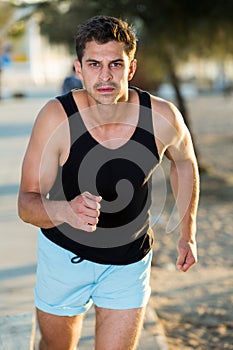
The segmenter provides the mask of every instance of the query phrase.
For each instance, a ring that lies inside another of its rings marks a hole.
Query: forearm
[[[93,195],[88,192],[84,192],[70,201],[52,201],[47,199],[39,193],[29,192],[25,193],[19,193],[18,208],[20,218],[24,221],[33,225],[44,228],[50,228],[65,223],[77,229],[89,232],[93,232],[96,228],[98,221],[100,205],[101,197]]]
[[[195,160],[187,160],[176,162],[177,163],[172,162],[171,167],[171,172],[170,176],[172,188],[178,209],[179,213],[180,221],[181,236],[185,241],[189,241],[191,242],[195,241],[196,229],[196,225],[197,209],[199,198],[199,177],[197,164]]]
[[[62,224],[64,220],[62,216],[66,210],[68,202],[64,201],[51,201],[45,198],[45,197],[38,193],[29,192],[29,193],[20,194],[18,200],[18,209],[19,217],[24,221],[38,227],[49,228]]]

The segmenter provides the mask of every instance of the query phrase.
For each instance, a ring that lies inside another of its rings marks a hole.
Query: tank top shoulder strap
[[[134,140],[139,142],[143,144],[149,149],[151,150],[158,160],[160,159],[155,139],[154,132],[152,113],[151,98],[150,94],[147,92],[135,87],[132,87],[133,90],[137,91],[139,97],[140,107],[139,119],[136,131],[133,137]]]
[[[150,109],[151,109],[151,101],[150,94],[146,91],[140,89],[136,87],[132,87],[132,89],[136,90],[139,96],[140,105],[144,107],[146,107]]]
[[[71,91],[67,93],[56,97],[60,102],[61,103],[68,118],[69,123],[70,135],[71,139],[71,143],[73,146],[75,142],[87,131],[85,126],[80,115],[79,110],[76,104],[73,96],[72,91]]]
[[[132,87],[132,89],[136,91],[138,93],[140,106],[140,111],[138,125],[139,128],[142,128],[148,131],[149,132],[153,133],[152,113],[151,104],[151,98],[149,93],[140,89],[136,87]]]
[[[68,92],[68,93],[55,97],[59,100],[63,107],[66,113],[68,118],[72,115],[78,112],[79,112],[76,104],[73,97],[72,92],[72,91]]]

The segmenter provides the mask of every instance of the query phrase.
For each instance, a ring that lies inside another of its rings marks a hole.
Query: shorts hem
[[[90,299],[85,305],[76,307],[65,307],[57,306],[59,307],[49,305],[40,301],[38,301],[38,297],[36,295],[35,297],[35,307],[40,310],[49,314],[55,315],[58,316],[73,316],[87,312],[90,308],[92,305],[93,303]]]
[[[98,306],[97,307],[109,309],[120,310],[132,309],[144,307],[149,303],[149,301],[151,293],[149,293],[148,296],[146,296],[141,300],[131,302],[127,301],[122,302],[122,304],[118,299],[117,302],[113,300],[111,301],[107,300],[101,301],[103,300],[98,301],[97,298],[93,301],[94,305]]]
[[[53,308],[55,307],[44,307],[40,305],[35,305],[36,308],[46,313],[58,316],[68,316],[70,317],[78,315],[86,312],[88,309],[81,307],[77,309],[58,309],[60,310]]]

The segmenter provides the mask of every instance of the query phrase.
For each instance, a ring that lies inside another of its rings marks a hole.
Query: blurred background
[[[153,194],[152,221],[155,233],[155,242],[152,279],[153,288],[152,300],[164,327],[170,349],[217,349],[233,349],[233,312],[233,261],[232,257],[233,245],[232,235],[233,219],[233,161],[232,157],[233,133],[233,0],[227,0],[117,0],[54,0],[42,1],[0,0],[0,150],[1,162],[0,185],[0,318],[5,315],[31,312],[33,301],[33,289],[36,261],[36,229],[21,222],[17,216],[17,197],[22,161],[35,116],[47,99],[61,93],[64,79],[71,74],[75,53],[74,39],[78,24],[90,17],[98,14],[117,16],[132,23],[138,36],[138,68],[132,84],[175,103],[182,113],[192,135],[201,173],[201,195],[198,219],[199,264],[183,275],[175,271],[176,246],[180,231],[176,228],[168,235],[167,226],[174,204],[168,181],[169,166],[165,159],[160,171],[167,180],[167,191],[165,207],[161,209],[164,194],[159,193],[159,176],[154,178],[155,189]],[[157,202],[161,211],[157,213]]]
[[[139,63],[138,70],[133,83],[170,98],[175,96],[183,113],[185,112],[183,97],[191,97],[198,93],[217,93],[221,92],[227,94],[232,91],[233,77],[232,52],[233,54],[232,21],[233,5],[231,0],[224,1],[224,7],[220,0],[188,1],[182,0],[178,1],[128,0],[111,1],[95,0],[86,1],[82,0],[54,0],[40,1],[0,0],[0,50],[1,84],[1,98],[8,98],[14,96],[31,96],[40,94],[44,91],[59,86],[65,75],[70,73],[75,54],[74,38],[78,24],[91,16],[101,14],[118,16],[132,23],[138,35],[138,51],[137,56]]]

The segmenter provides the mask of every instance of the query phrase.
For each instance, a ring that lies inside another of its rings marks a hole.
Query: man
[[[96,313],[95,350],[132,350],[136,348],[142,325],[145,308],[150,295],[149,277],[153,239],[149,224],[149,214],[151,186],[151,174],[165,154],[171,161],[171,180],[181,219],[181,237],[178,245],[179,253],[177,268],[186,272],[196,261],[195,225],[198,197],[198,170],[190,136],[180,114],[173,105],[128,85],[136,70],[135,52],[136,48],[136,36],[127,23],[112,17],[96,16],[80,26],[76,38],[77,59],[74,64],[76,72],[83,82],[84,89],[69,93],[47,103],[36,120],[23,164],[19,201],[19,215],[23,220],[39,227],[37,280],[35,290],[35,301],[41,333],[40,349],[74,349],[79,340],[84,312],[94,303]]]

